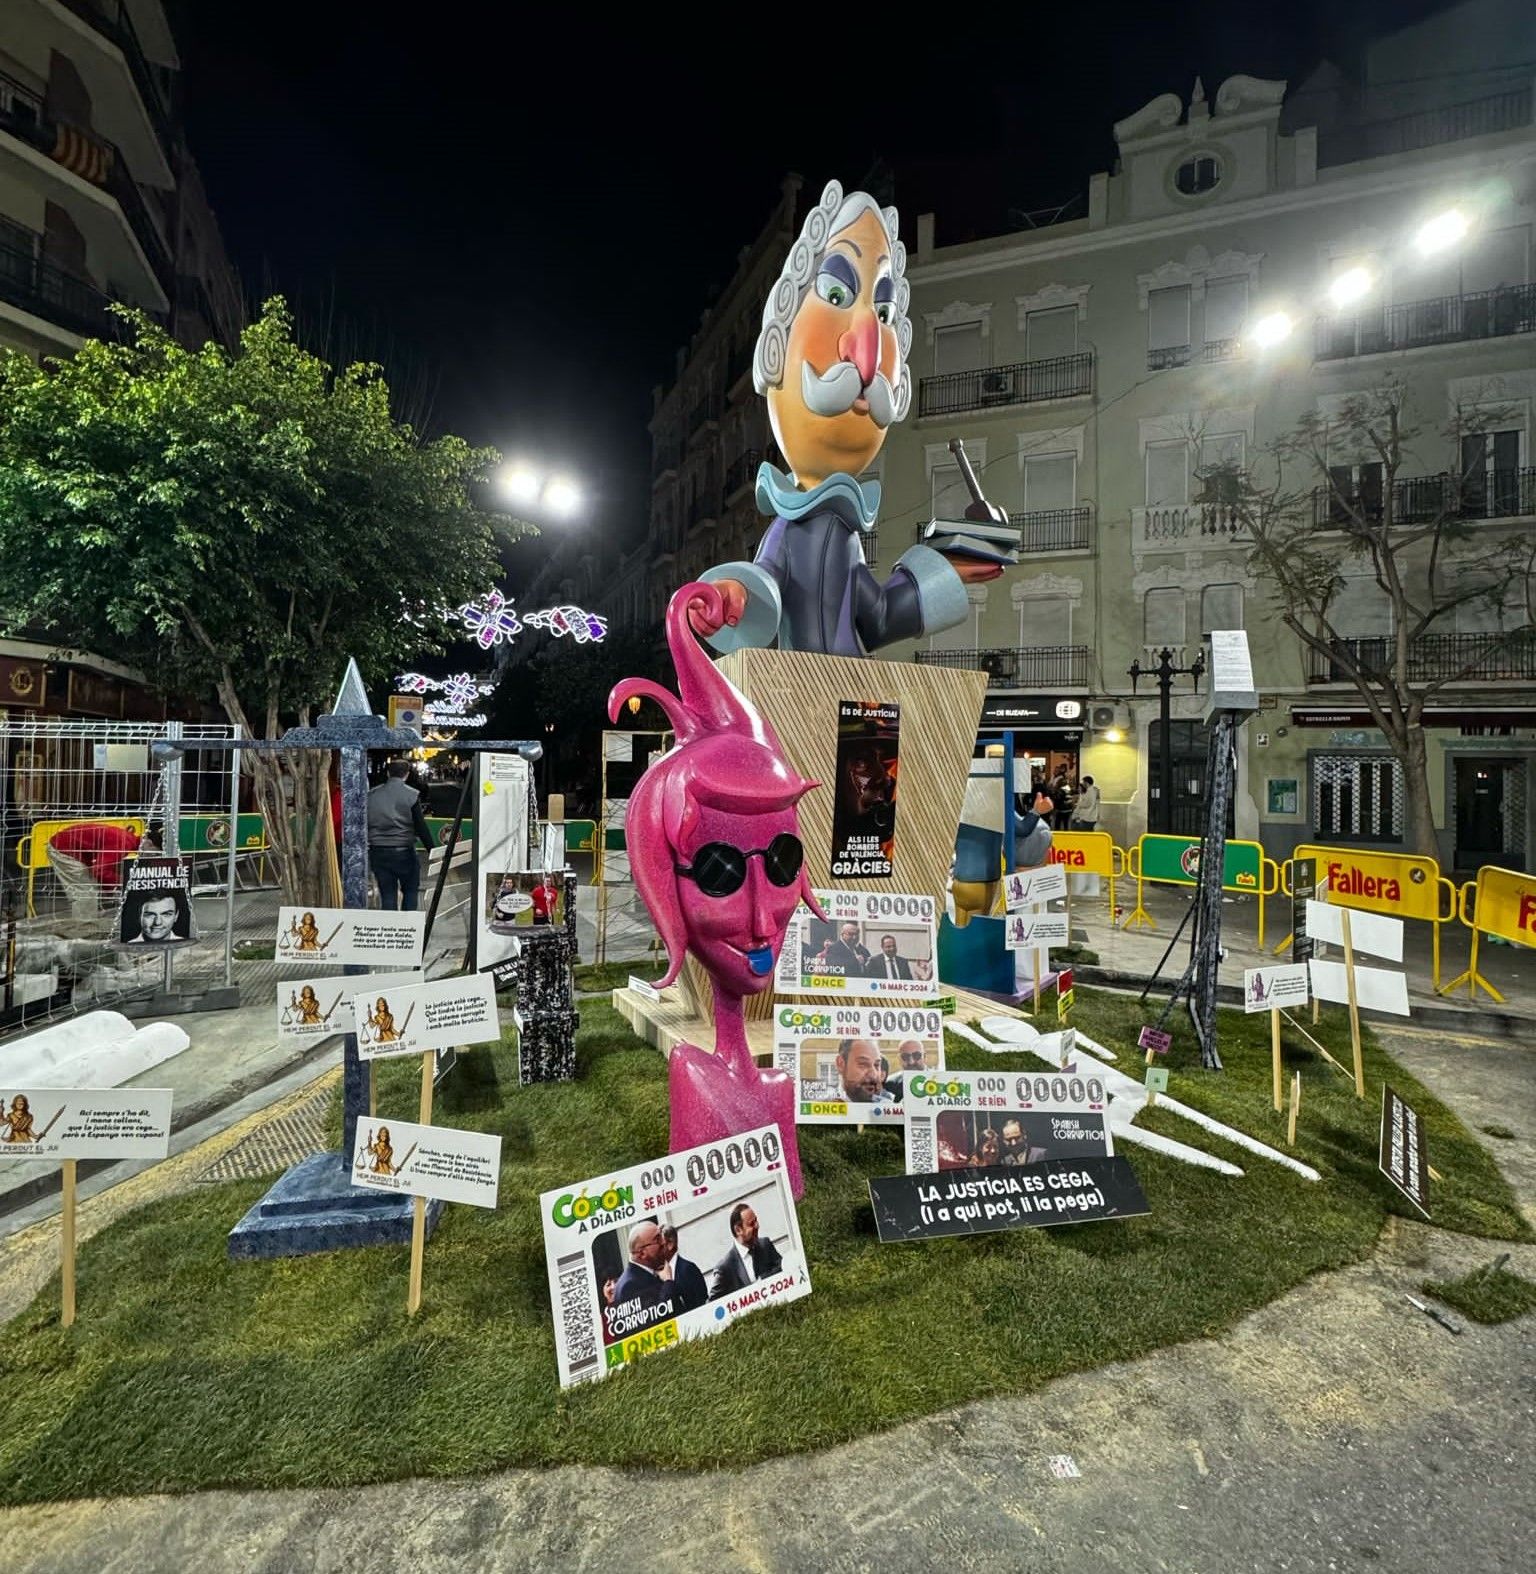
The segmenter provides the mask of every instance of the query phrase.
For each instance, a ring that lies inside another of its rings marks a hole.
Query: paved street
[[[479,1481],[403,1483],[347,1492],[230,1493],[27,1507],[0,1512],[0,1537],[18,1574],[153,1574],[190,1567],[258,1574],[568,1568],[827,1570],[948,1569],[1231,1571],[1459,1568],[1509,1572],[1530,1566],[1525,1528],[1536,1512],[1536,1318],[1452,1336],[1406,1302],[1424,1279],[1468,1271],[1506,1248],[1394,1220],[1370,1262],[1307,1282],[1222,1337],[1054,1383],[1034,1395],[978,1403],[822,1454],[693,1476],[572,1469],[508,1472]],[[1474,1124],[1499,1122],[1517,1135],[1490,1143],[1530,1216],[1536,1217],[1536,1047],[1412,1029],[1391,1034],[1394,1053]],[[1536,1277],[1536,1246],[1514,1247],[1512,1267]],[[14,1311],[14,1282],[0,1259],[0,1310]],[[1058,1480],[1049,1461],[1069,1454],[1081,1476]]]

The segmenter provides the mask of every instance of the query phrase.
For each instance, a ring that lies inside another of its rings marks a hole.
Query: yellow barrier
[[[1470,964],[1464,973],[1436,992],[1448,994],[1466,982],[1470,999],[1480,986],[1493,1000],[1502,1003],[1505,997],[1477,971],[1480,935],[1485,934],[1523,945],[1536,946],[1536,876],[1485,865],[1473,880],[1460,888],[1456,917],[1472,932]],[[1472,913],[1468,913],[1468,896],[1472,898]]]
[[[1316,861],[1318,882],[1327,881],[1326,897],[1333,905],[1430,922],[1432,926],[1433,985],[1438,991],[1441,965],[1441,925],[1458,917],[1457,887],[1441,873],[1437,861],[1422,855],[1371,852],[1313,844],[1299,844],[1284,864],[1283,892],[1293,896],[1290,872],[1295,859],[1310,857]],[[1290,946],[1294,936],[1289,933],[1275,949],[1278,954]]]
[[[1122,871],[1116,863],[1123,863],[1123,854],[1106,831],[1053,831],[1048,861],[1064,868],[1068,875],[1079,874],[1107,877],[1110,921],[1113,926],[1116,906],[1115,895],[1115,880]],[[1069,884],[1066,913],[1071,917],[1071,893]]]
[[[54,835],[76,826],[89,824],[106,825],[131,831],[142,839],[146,824],[142,817],[85,817],[67,820],[35,822],[26,837],[18,844],[16,855],[19,867],[27,872],[27,915],[35,917],[34,886],[37,871],[49,867],[49,843]]]

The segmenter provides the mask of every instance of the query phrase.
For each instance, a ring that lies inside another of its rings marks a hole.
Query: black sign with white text
[[[883,1243],[1086,1222],[1150,1213],[1150,1209],[1130,1162],[1122,1156],[1094,1156],[1046,1161],[1018,1167],[999,1166],[870,1178],[869,1186],[878,1234]]]
[[[1317,861],[1314,857],[1292,859],[1291,868],[1292,906],[1292,963],[1303,964],[1311,960],[1314,953],[1314,943],[1307,930],[1307,901],[1316,898],[1317,876]]]
[[[1426,1217],[1430,1217],[1428,1206],[1429,1180],[1427,1155],[1420,1116],[1389,1086],[1384,1085],[1379,1160],[1379,1169]]]

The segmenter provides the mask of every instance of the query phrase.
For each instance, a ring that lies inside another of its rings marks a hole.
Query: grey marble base
[[[409,1195],[376,1191],[353,1186],[337,1152],[311,1155],[286,1172],[230,1232],[227,1252],[233,1260],[284,1257],[362,1246],[410,1243],[414,1198]],[[440,1200],[428,1199],[424,1224],[429,1237],[443,1209]]]

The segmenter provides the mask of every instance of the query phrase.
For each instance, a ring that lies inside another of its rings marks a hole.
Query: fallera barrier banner
[[[1440,912],[1439,867],[1435,861],[1423,856],[1356,851],[1308,844],[1296,847],[1293,858],[1316,858],[1318,881],[1327,880],[1329,901],[1337,905],[1399,917],[1435,921],[1443,916]]]

